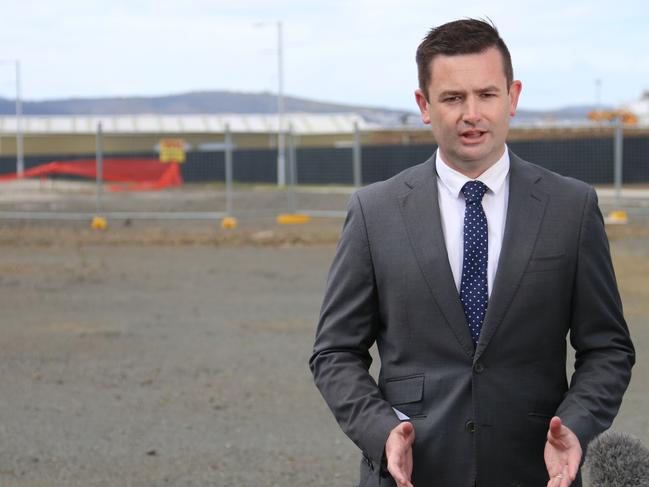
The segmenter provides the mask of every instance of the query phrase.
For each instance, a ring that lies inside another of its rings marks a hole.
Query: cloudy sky
[[[76,96],[86,97],[171,94],[198,90],[275,91],[277,86],[277,21],[283,21],[285,93],[327,101],[415,110],[413,91],[417,85],[414,50],[430,27],[460,17],[489,17],[495,22],[512,52],[515,74],[524,84],[520,107],[549,109],[567,105],[592,104],[597,100],[596,80],[601,80],[601,101],[612,106],[637,99],[649,86],[649,8],[645,0],[517,0],[445,2],[410,0],[127,0],[95,1],[91,0],[23,1],[2,0],[0,38],[0,97],[14,97],[15,83],[12,59],[20,58],[24,99],[37,100]]]

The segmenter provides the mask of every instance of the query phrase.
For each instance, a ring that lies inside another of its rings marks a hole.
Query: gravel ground
[[[246,221],[240,229],[228,233],[211,224],[185,223],[151,224],[114,222],[106,232],[91,232],[84,223],[0,223],[0,299],[1,319],[0,366],[3,393],[0,397],[0,485],[14,487],[77,486],[355,486],[358,460],[356,449],[340,431],[313,385],[307,366],[327,273],[341,221],[323,220],[306,227],[278,228],[270,221]],[[649,347],[649,225],[610,226],[614,258],[629,324],[639,353],[639,362],[615,428],[633,433],[649,445],[649,366],[642,355]]]

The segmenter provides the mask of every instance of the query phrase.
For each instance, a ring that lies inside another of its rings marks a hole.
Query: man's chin
[[[490,153],[484,150],[485,149],[479,150],[476,147],[476,150],[467,150],[461,151],[458,155],[460,160],[463,165],[470,166],[475,166],[475,167],[487,164],[487,162],[490,158]]]
[[[450,160],[444,159],[444,160],[459,172],[469,177],[474,178],[486,170],[497,162],[499,158],[495,156],[492,152],[487,151],[482,147],[479,151],[476,147],[476,150],[465,150],[457,151]]]
[[[456,154],[458,158],[467,164],[483,165],[482,164],[490,165],[496,162],[501,157],[504,152],[504,143],[500,150],[495,147],[495,146],[484,143],[479,143],[481,144],[469,145],[463,144],[458,150]]]

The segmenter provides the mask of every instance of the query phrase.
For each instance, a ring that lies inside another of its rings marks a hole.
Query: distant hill
[[[37,101],[23,101],[23,114],[28,115],[109,115],[151,114],[217,114],[221,113],[264,114],[277,112],[277,95],[268,92],[256,93],[249,93],[222,91],[207,91],[164,96],[138,97],[80,98]],[[398,120],[410,113],[406,111],[321,102],[303,98],[284,96],[285,112],[328,113],[355,112],[376,123]],[[0,98],[0,115],[15,115],[15,100]]]
[[[139,97],[78,98],[37,101],[23,100],[23,114],[28,115],[120,115],[143,114],[213,114],[226,113],[259,114],[277,113],[277,98],[275,94],[266,92],[258,93],[248,93],[224,91],[205,91],[163,96]],[[404,125],[415,126],[422,125],[417,111],[409,111],[322,102],[299,97],[285,96],[284,103],[286,112],[327,113],[354,112],[364,117],[367,121],[386,126]],[[574,106],[549,111],[519,110],[514,121],[517,124],[541,121],[585,121],[587,113],[592,110],[594,106]],[[0,97],[0,115],[15,115],[15,100]]]

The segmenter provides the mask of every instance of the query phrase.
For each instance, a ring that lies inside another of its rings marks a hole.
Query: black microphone
[[[643,445],[639,439],[627,433],[607,432],[595,438],[588,446],[585,465],[589,475],[591,487],[649,487],[649,449]]]

